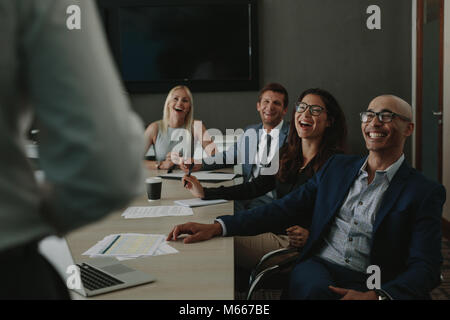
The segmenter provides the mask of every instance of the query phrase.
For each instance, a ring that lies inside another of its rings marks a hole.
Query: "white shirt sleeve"
[[[226,227],[222,219],[215,219],[215,221],[217,221],[222,227],[223,233],[222,231],[222,236],[226,236],[227,234]]]

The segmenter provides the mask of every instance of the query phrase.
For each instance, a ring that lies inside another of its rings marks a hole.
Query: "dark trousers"
[[[0,252],[0,275],[1,279],[0,290],[0,300],[47,299],[70,299],[70,297],[65,283],[50,263],[38,252],[37,243],[32,243],[1,251]]]
[[[299,300],[333,300],[342,298],[327,287],[331,286],[355,290],[364,292],[368,290],[366,282],[369,275],[359,272],[351,270],[317,257],[313,257],[297,264],[291,272],[289,284],[289,298]]]

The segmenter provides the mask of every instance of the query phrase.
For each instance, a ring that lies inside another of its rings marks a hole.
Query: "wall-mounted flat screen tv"
[[[258,89],[258,64],[256,6],[256,0],[210,0],[206,1],[190,0],[97,0],[111,49],[127,89],[131,92],[139,93],[154,92],[166,92],[176,84],[185,84],[195,91],[238,91]]]

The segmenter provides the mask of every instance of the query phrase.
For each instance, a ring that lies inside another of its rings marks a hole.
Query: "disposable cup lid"
[[[158,177],[151,177],[153,178],[148,178],[146,179],[146,183],[157,183],[162,182],[162,178]]]

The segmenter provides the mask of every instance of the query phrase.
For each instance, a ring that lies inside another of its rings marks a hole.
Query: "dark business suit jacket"
[[[374,223],[371,247],[370,264],[380,266],[382,288],[395,299],[427,299],[431,290],[440,283],[440,266],[442,262],[441,247],[441,223],[442,207],[445,201],[445,190],[443,186],[429,180],[416,170],[403,161],[385,193]],[[302,213],[313,212],[309,238],[302,252],[299,263],[317,253],[317,249],[321,246],[353,183],[365,159],[354,156],[336,155],[329,160],[315,176],[306,183],[283,198],[262,207],[237,213],[233,216],[224,216],[220,217],[226,225],[227,235],[254,235],[295,225]]]

